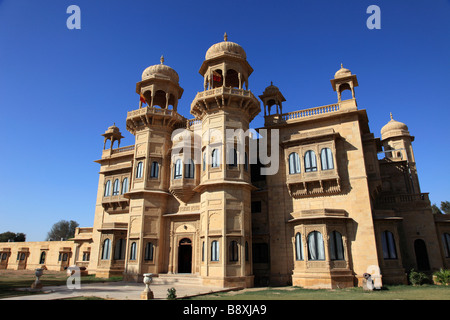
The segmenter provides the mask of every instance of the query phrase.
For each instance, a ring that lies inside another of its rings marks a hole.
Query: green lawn
[[[450,300],[450,286],[431,285],[415,286],[399,285],[397,286],[385,286],[382,290],[369,292],[365,291],[361,288],[353,288],[329,290],[325,289],[305,289],[298,287],[264,288],[256,288],[248,289],[232,292],[213,294],[202,296],[194,297],[188,300]]]
[[[17,288],[30,288],[35,279],[34,271],[30,270],[19,271],[13,270],[0,270],[0,299],[3,298],[21,295],[37,294],[36,293],[27,291],[18,291]],[[44,271],[44,275],[40,279],[44,287],[51,286],[66,285],[67,276],[65,271]],[[108,279],[102,278],[95,278],[95,275],[81,276],[81,283],[89,283],[115,281],[121,281],[123,277],[113,277]]]

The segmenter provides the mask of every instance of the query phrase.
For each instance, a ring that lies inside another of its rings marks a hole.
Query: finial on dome
[[[341,68],[343,68],[343,63],[341,63]]]
[[[160,63],[163,64],[164,62],[164,56],[162,55],[160,59]]]
[[[271,80],[271,85],[273,85],[273,82]]]
[[[390,114],[390,119],[393,120],[393,116],[391,111]]]
[[[224,41],[227,41],[228,39],[227,33],[225,31],[224,36]]]

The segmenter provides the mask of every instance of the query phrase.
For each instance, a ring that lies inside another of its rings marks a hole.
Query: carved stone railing
[[[429,195],[428,193],[420,193],[418,194],[404,194],[384,195],[380,195],[376,200],[376,207],[381,208],[387,208],[391,207],[408,205],[419,206],[426,206],[430,204]]]
[[[115,154],[124,152],[133,151],[134,151],[135,146],[133,145],[129,146],[127,146],[119,148],[113,149],[112,150],[111,154]]]

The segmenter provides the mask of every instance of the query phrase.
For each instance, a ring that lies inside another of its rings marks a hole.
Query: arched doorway
[[[184,238],[180,240],[178,248],[178,273],[191,273],[192,267],[192,244],[191,240],[187,238]]]
[[[414,248],[416,257],[417,267],[419,271],[426,271],[430,270],[430,268],[428,256],[425,242],[421,239],[417,239],[414,243]]]

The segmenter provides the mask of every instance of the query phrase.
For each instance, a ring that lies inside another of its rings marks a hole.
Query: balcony
[[[420,193],[416,194],[387,194],[381,195],[376,199],[375,204],[376,209],[387,209],[402,208],[406,207],[411,208],[409,207],[421,208],[425,207],[430,206],[429,195],[428,193]]]
[[[186,122],[186,118],[185,118],[173,110],[147,106],[133,111],[127,112],[127,116],[126,123],[127,130],[134,134],[139,126],[156,125],[171,126],[176,127],[180,127],[184,126]]]
[[[103,197],[102,202],[102,206],[106,212],[110,214],[114,214],[127,213],[129,208],[129,199],[125,198],[124,195],[117,195],[113,196]]]
[[[336,194],[341,192],[340,178],[336,169],[325,170],[310,172],[305,172],[294,174],[288,174],[286,181],[290,195],[296,199],[305,197]]]

